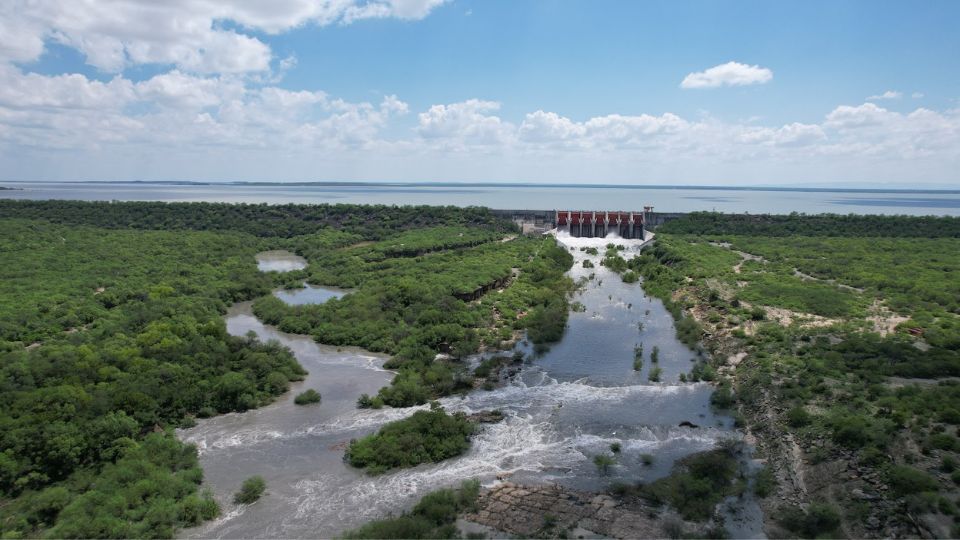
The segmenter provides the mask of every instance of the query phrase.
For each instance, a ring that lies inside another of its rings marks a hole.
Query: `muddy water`
[[[304,258],[285,250],[273,250],[259,253],[256,256],[259,270],[266,272],[270,271],[285,272],[303,269],[307,267],[307,262]]]
[[[258,322],[250,313],[249,303],[236,305],[227,316],[228,331],[239,336],[253,330],[262,339],[276,339],[290,347],[311,375],[275,404],[258,410],[209,419],[180,434],[184,440],[198,444],[206,481],[224,508],[224,516],[199,528],[185,531],[185,536],[229,538],[280,537],[329,537],[388,513],[402,511],[427,492],[475,477],[490,486],[498,475],[510,474],[516,482],[555,482],[579,489],[604,489],[613,480],[648,481],[665,475],[678,458],[713,447],[721,439],[738,436],[732,429],[732,419],[711,412],[708,384],[678,384],[678,374],[689,371],[695,353],[675,339],[671,318],[659,301],[646,296],[639,284],[626,284],[599,264],[606,240],[559,238],[572,249],[577,262],[570,273],[573,278],[596,274],[575,297],[587,310],[571,313],[568,329],[562,341],[524,366],[521,374],[500,388],[441,400],[447,410],[471,412],[497,408],[507,415],[502,423],[483,427],[465,456],[371,478],[349,468],[342,461],[343,447],[350,439],[370,433],[385,423],[412,414],[416,409],[356,410],[355,401],[360,392],[373,394],[393,376],[382,369],[382,358],[359,350],[337,349],[316,344],[308,337],[285,334]],[[254,505],[237,507],[229,499],[244,479],[257,473],[267,480],[268,494]],[[623,448],[611,473],[600,475],[591,460],[617,442]],[[309,386],[321,392],[324,401],[318,406],[296,407],[292,395]],[[659,347],[663,383],[648,382],[652,346]],[[634,346],[642,341],[645,349],[644,367],[639,373],[633,370]],[[588,256],[578,248],[589,245],[600,247],[600,255]],[[617,240],[631,252],[640,249],[637,241]],[[755,536],[750,523],[738,530],[740,536]],[[583,270],[582,260],[590,257],[597,267]],[[653,465],[643,465],[643,454],[653,455]],[[678,426],[684,421],[697,425],[693,428]]]

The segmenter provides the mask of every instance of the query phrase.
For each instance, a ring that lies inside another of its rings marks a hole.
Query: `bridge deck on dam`
[[[552,229],[563,229],[578,237],[602,237],[612,232],[616,232],[624,238],[643,238],[644,230],[653,229],[665,222],[682,217],[686,213],[667,213],[650,211],[650,207],[645,207],[643,212],[630,211],[541,210],[524,209],[516,210],[490,210],[494,214],[511,220],[519,226],[524,234],[541,234]]]

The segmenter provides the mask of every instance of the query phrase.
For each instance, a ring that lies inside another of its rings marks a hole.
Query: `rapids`
[[[614,480],[650,481],[668,474],[673,463],[684,456],[714,447],[722,438],[739,438],[730,417],[713,412],[708,401],[713,389],[705,383],[678,383],[679,374],[689,371],[697,354],[675,339],[672,319],[660,301],[646,296],[639,283],[626,284],[599,263],[607,242],[625,245],[628,259],[642,248],[642,240],[572,238],[561,234],[557,240],[571,249],[576,261],[569,275],[575,280],[595,274],[574,297],[587,309],[571,313],[564,339],[524,365],[520,373],[497,389],[439,400],[449,412],[499,409],[506,415],[502,423],[482,426],[467,454],[447,461],[371,477],[350,468],[341,459],[347,442],[422,408],[361,410],[354,404],[361,393],[373,394],[393,377],[382,366],[385,358],[359,349],[331,347],[315,343],[309,336],[286,334],[259,322],[251,313],[249,303],[235,304],[226,316],[228,331],[239,336],[253,330],[261,340],[276,339],[291,349],[310,375],[275,403],[260,409],[202,420],[195,427],[178,432],[183,441],[197,444],[206,482],[224,510],[221,518],[182,533],[187,538],[331,537],[375,518],[403,511],[428,492],[474,477],[489,486],[505,475],[520,483],[552,482],[583,490],[601,490]],[[245,478],[257,474],[267,479],[267,495],[251,506],[234,506],[230,499]],[[756,503],[731,501],[727,515],[747,516],[734,527],[739,536],[760,536]],[[592,462],[593,455],[607,452],[614,441],[623,447],[610,474],[600,475]],[[306,388],[316,388],[322,395],[321,405],[297,407],[292,396]],[[649,383],[650,352],[655,345],[660,350],[661,383]],[[633,370],[634,346],[643,342],[645,361],[640,373]],[[591,257],[579,248],[597,246],[599,254]],[[645,453],[654,456],[652,465],[642,464]],[[583,269],[584,259],[590,259],[596,267]],[[678,426],[684,421],[697,425],[693,428]]]

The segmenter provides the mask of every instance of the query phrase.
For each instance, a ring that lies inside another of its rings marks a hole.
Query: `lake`
[[[191,201],[280,204],[285,203],[350,203],[357,204],[485,206],[497,209],[542,209],[569,208],[573,209],[638,210],[648,204],[663,212],[714,211],[733,213],[835,213],[937,215],[960,216],[960,190],[884,190],[646,186],[491,184],[409,184],[387,183],[349,184],[220,184],[126,183],[42,183],[8,182],[1,185],[19,189],[0,192],[2,198],[144,201]]]

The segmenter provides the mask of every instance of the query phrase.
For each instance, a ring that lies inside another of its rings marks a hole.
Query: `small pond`
[[[303,269],[307,267],[307,262],[304,258],[285,250],[274,250],[261,252],[256,255],[259,270],[265,272],[273,271],[280,272],[286,272]]]
[[[289,305],[322,304],[333,298],[340,298],[345,295],[348,291],[340,289],[328,287],[316,286],[304,282],[304,287],[300,289],[286,289],[274,291],[273,295]]]

